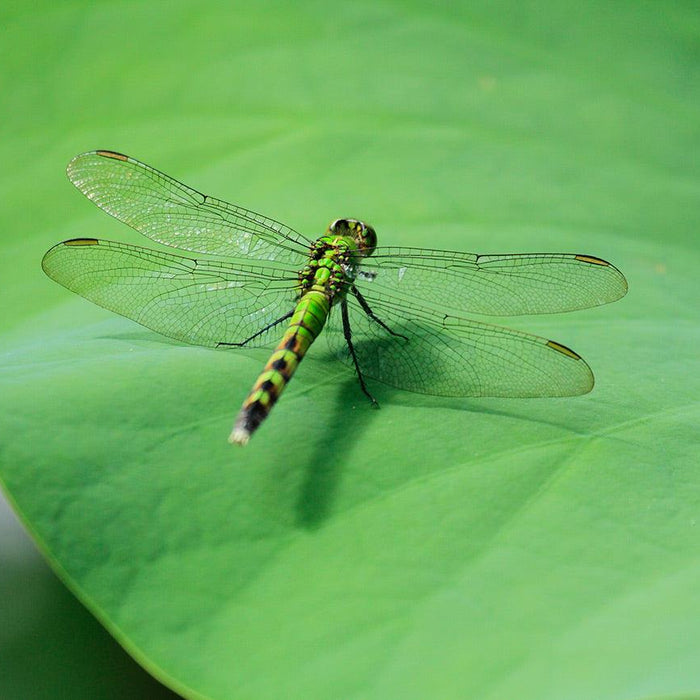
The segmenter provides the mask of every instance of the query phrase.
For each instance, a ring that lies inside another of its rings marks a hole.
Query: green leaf
[[[281,698],[544,700],[700,697],[700,565],[698,448],[700,207],[698,18],[693,6],[681,3],[502,3],[433,7],[422,3],[344,4],[264,2],[230,9],[186,4],[77,3],[3,9],[2,107],[0,238],[3,309],[0,338],[0,480],[16,511],[61,580],[143,667],[184,698],[277,700]],[[64,237],[96,236],[143,244],[137,234],[101,213],[67,184],[62,172],[70,157],[93,147],[130,153],[199,189],[283,221],[313,238],[339,215],[370,220],[383,244],[427,246],[484,253],[558,251],[600,255],[628,276],[631,292],[620,303],[583,312],[502,321],[571,346],[591,364],[598,384],[590,395],[574,399],[478,400],[432,398],[372,385],[382,409],[371,411],[352,374],[329,358],[321,338],[268,420],[244,450],[226,443],[234,416],[267,357],[263,351],[213,351],[176,344],[74,297],[41,274],[43,252]],[[123,660],[103,672],[104,692],[78,682],[69,697],[154,697],[153,686],[136,679],[133,692],[121,684]],[[28,638],[23,658],[15,637],[0,635],[0,657],[19,660],[0,695],[28,687],[26,659],[37,652]],[[63,654],[94,672],[98,651],[88,641],[92,629],[64,642]],[[3,566],[0,581],[7,607],[28,597],[28,582]],[[42,696],[64,696],[66,677],[52,671]],[[67,622],[58,614],[48,620],[48,638]]]

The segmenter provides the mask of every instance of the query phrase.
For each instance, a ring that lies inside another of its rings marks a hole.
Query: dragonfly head
[[[328,228],[329,234],[350,237],[354,239],[362,256],[366,257],[372,254],[377,243],[377,238],[376,233],[373,227],[361,221],[354,219],[337,219],[330,224]]]

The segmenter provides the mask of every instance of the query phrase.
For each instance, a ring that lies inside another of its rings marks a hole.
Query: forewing
[[[551,397],[584,394],[592,389],[594,380],[590,369],[583,359],[565,346],[541,337],[449,315],[436,318],[419,311],[406,315],[388,303],[374,302],[371,306],[375,315],[393,331],[406,337],[393,335],[364,312],[350,293],[347,298],[353,342],[361,370],[364,375],[397,388],[420,393],[445,396],[500,397]],[[354,367],[344,335],[340,308],[334,307],[325,332],[332,352],[349,366]]]
[[[127,156],[109,151],[93,151],[75,157],[67,167],[68,177],[75,186],[99,207],[151,239],[170,246],[206,254],[249,257],[260,260],[281,260],[297,266],[304,260],[310,243],[305,237],[282,224],[259,214],[200,193],[151,167]]]
[[[527,254],[483,255],[426,249],[385,247],[376,249],[373,256],[363,261],[356,284],[363,292],[375,296],[391,296],[408,308],[417,303],[447,312],[461,312],[504,316],[562,312],[590,307],[615,301],[626,294],[628,284],[620,271],[608,262],[589,255],[563,254]]]
[[[233,344],[242,342],[292,309],[294,302],[294,277],[285,269],[215,261],[204,261],[115,242],[95,239],[75,239],[58,244],[47,252],[41,264],[47,275],[67,288],[103,307],[133,320],[161,334],[188,343],[213,347],[222,343]],[[268,332],[256,338],[249,346],[264,346],[274,337]]]

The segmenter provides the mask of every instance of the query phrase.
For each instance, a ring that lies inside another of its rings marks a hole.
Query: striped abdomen
[[[297,304],[288,327],[281,341],[271,356],[242,406],[229,439],[230,442],[245,445],[252,434],[267,416],[276,402],[312,343],[319,335],[327,320],[331,303],[325,292],[315,289],[305,293]]]

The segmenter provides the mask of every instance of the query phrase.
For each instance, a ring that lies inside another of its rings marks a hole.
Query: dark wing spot
[[[84,246],[99,245],[99,241],[97,239],[89,238],[80,238],[76,239],[72,239],[64,241],[62,245],[69,246]]]
[[[573,359],[578,360],[582,360],[582,358],[575,352],[569,348],[555,341],[548,340],[546,344],[550,348],[563,354]]]
[[[118,160],[125,161],[129,160],[128,156],[120,153],[108,150],[97,150],[95,153],[99,156]]]
[[[610,266],[610,263],[594,256],[586,255],[576,255],[575,259],[579,261],[602,266]]]

